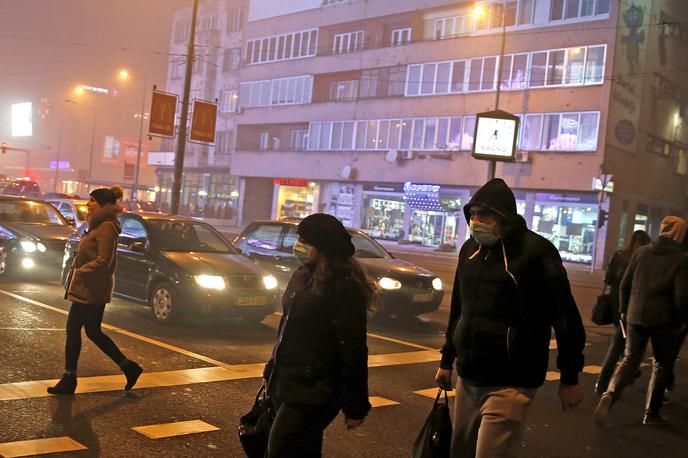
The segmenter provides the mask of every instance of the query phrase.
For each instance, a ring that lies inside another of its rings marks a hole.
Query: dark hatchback
[[[185,316],[196,315],[218,315],[240,317],[248,321],[258,322],[274,311],[279,299],[278,281],[262,268],[239,254],[229,241],[209,224],[189,218],[156,214],[125,213],[119,217],[122,227],[117,249],[117,268],[115,274],[115,295],[150,306],[155,319],[160,322],[172,323]],[[80,239],[86,229],[85,224],[69,241],[65,248],[63,268],[63,279],[69,270]]]
[[[360,230],[348,229],[356,250],[355,257],[364,267],[368,276],[378,287],[378,301],[376,309],[378,314],[411,317],[437,310],[443,298],[442,282],[438,277],[428,270],[408,262],[395,258],[378,243]],[[284,287],[294,271],[298,268],[299,264],[293,253],[293,246],[297,238],[297,223],[281,221],[256,221],[249,224],[233,243],[246,256],[254,260],[274,274]]]
[[[66,241],[75,231],[53,206],[43,201],[19,197],[0,195],[0,275],[16,275],[20,276],[57,273],[62,262],[63,254]]]

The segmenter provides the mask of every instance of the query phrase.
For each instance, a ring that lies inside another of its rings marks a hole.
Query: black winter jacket
[[[290,280],[282,298],[283,313],[278,330],[278,340],[273,350],[273,356],[266,366],[263,377],[269,380],[269,394],[282,402],[300,404],[327,404],[339,407],[350,419],[364,419],[371,407],[368,400],[366,327],[367,311],[366,296],[359,283],[350,279],[342,279],[333,292],[323,295],[316,294],[313,289],[313,272],[316,265],[309,263],[297,270]]]
[[[688,322],[688,257],[679,243],[670,238],[662,236],[648,246],[640,247],[633,256],[620,286],[620,312],[626,314],[627,322],[634,325],[649,326],[674,321],[677,325]]]
[[[559,254],[550,242],[526,228],[525,220],[517,214],[514,195],[502,180],[494,179],[481,188],[464,208],[466,219],[470,220],[470,207],[475,205],[490,209],[502,217],[504,226],[501,241],[492,247],[482,247],[472,238],[465,242],[460,251],[451,304],[450,318],[442,351],[441,367],[450,370],[455,359],[459,376],[475,386],[505,386],[535,388],[543,384],[548,367],[549,345],[552,326],[555,330],[558,352],[557,365],[561,373],[561,383],[575,386],[584,362],[585,331]]]
[[[630,258],[623,249],[614,253],[609,263],[605,277],[604,282],[610,287],[609,292],[609,299],[612,304],[620,304],[620,295],[619,291],[621,282],[625,272],[630,262]],[[613,321],[618,322],[619,318],[619,312],[617,307],[614,307],[615,316]]]

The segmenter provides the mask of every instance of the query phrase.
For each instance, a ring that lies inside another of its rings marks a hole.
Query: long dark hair
[[[366,308],[370,309],[374,302],[376,289],[372,283],[368,280],[363,267],[354,257],[345,258],[328,255],[324,253],[318,253],[317,257],[315,270],[313,276],[313,283],[316,294],[337,294],[343,291],[343,288],[351,288],[351,280],[357,287],[355,293],[365,302]]]
[[[622,256],[626,259],[630,259],[637,249],[642,246],[649,244],[651,241],[649,234],[643,230],[636,230],[632,235],[628,243],[621,252]]]

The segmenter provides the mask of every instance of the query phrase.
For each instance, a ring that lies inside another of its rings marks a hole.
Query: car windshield
[[[390,258],[390,255],[376,242],[369,238],[353,232],[350,232],[352,238],[352,242],[355,248],[355,252],[354,256],[358,258]]]
[[[216,230],[206,223],[185,221],[155,220],[149,220],[152,238],[154,242],[161,251],[194,252],[217,253],[229,253],[236,254],[236,251]]]
[[[67,223],[55,208],[47,203],[30,201],[0,201],[0,221],[5,222],[33,223],[50,224],[54,224],[66,227]]]

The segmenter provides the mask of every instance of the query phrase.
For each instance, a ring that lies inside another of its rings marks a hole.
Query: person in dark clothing
[[[638,230],[633,233],[628,245],[622,250],[615,252],[609,263],[604,281],[606,285],[610,286],[609,298],[612,304],[619,304],[619,287],[624,274],[633,254],[639,247],[647,245],[652,241],[650,237],[644,230]],[[609,348],[602,365],[601,371],[595,386],[595,392],[601,395],[607,390],[608,385],[617,363],[623,354],[625,343],[625,339],[620,327],[617,313],[615,320],[615,325],[616,329],[611,339]]]
[[[624,388],[630,384],[643,358],[648,341],[652,341],[654,361],[645,404],[644,424],[666,424],[660,413],[665,389],[671,383],[677,336],[688,321],[688,258],[679,243],[688,232],[688,224],[681,218],[669,215],[661,221],[659,238],[647,246],[639,248],[633,256],[620,286],[620,317],[622,326],[627,326],[627,338],[623,360],[614,373],[608,389],[602,396],[595,411],[595,420],[598,425],[604,424],[608,418],[611,407],[621,396]]]
[[[117,186],[110,188],[100,188],[91,192],[88,206],[88,230],[80,241],[77,253],[66,286],[65,298],[72,302],[66,324],[65,371],[60,381],[54,386],[47,389],[50,394],[61,395],[73,395],[77,385],[77,367],[81,346],[81,329],[84,328],[87,336],[94,343],[121,368],[126,377],[125,390],[131,390],[142,372],[142,368],[136,363],[126,358],[112,340],[102,332],[101,325],[106,304],[111,300],[114,284],[114,276],[116,265],[116,250],[118,238],[121,229],[117,216],[122,210],[117,203],[122,197],[122,189]]]
[[[264,376],[268,394],[275,404],[276,414],[268,440],[268,457],[321,457],[323,432],[341,410],[348,428],[359,427],[371,408],[368,398],[366,326],[367,310],[374,292],[360,266],[352,257],[355,250],[349,234],[339,220],[330,215],[319,213],[306,218],[297,226],[298,239],[294,247],[294,254],[304,265],[294,273],[287,286],[282,299],[283,313],[272,357],[265,367]]]
[[[563,409],[573,408],[583,400],[577,377],[584,364],[585,331],[559,253],[549,241],[527,229],[524,219],[517,214],[514,194],[502,179],[493,179],[480,188],[463,210],[470,227],[471,237],[461,248],[451,301],[451,309],[440,366],[435,378],[439,387],[452,389],[451,374],[454,361],[458,373],[452,454],[452,458],[467,457],[517,456],[527,414],[536,391],[544,382],[548,366],[551,327],[555,330],[558,352],[557,366],[561,372],[560,398]]]

